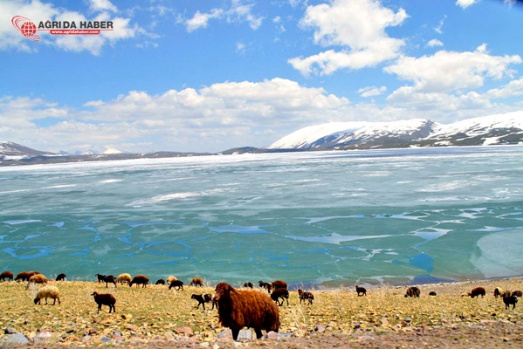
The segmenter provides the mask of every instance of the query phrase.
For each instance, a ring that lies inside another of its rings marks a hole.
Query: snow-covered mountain
[[[11,160],[15,159],[16,160],[30,157],[39,156],[52,156],[57,154],[46,152],[40,151],[12,142],[0,142],[0,160],[4,159],[7,160]]]
[[[430,120],[419,119],[388,122],[344,122],[330,123],[307,127],[294,132],[273,143],[267,149],[289,149],[312,150],[384,148],[399,147],[426,146],[523,144],[523,111],[510,113],[493,115],[465,120],[447,125],[434,122]]]

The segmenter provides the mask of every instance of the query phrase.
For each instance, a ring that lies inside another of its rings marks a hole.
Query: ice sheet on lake
[[[472,256],[471,261],[487,278],[496,277],[501,275],[506,276],[517,276],[523,274],[523,229],[518,229],[510,231],[499,232],[485,236],[478,240],[477,245],[481,252],[479,256]]]

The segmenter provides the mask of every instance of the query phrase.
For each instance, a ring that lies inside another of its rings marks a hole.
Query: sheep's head
[[[229,297],[232,292],[235,292],[234,288],[230,285],[224,282],[221,282],[216,286],[215,291],[215,295],[214,300],[219,301],[221,297]]]
[[[93,292],[91,295],[92,296],[96,296],[94,297],[98,296],[98,293],[97,292]]]

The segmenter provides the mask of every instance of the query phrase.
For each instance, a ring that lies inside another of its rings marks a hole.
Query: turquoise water
[[[507,147],[485,147],[241,155],[65,164],[0,168],[0,270],[22,271],[36,269],[50,277],[63,272],[71,279],[94,280],[94,274],[145,273],[154,281],[172,274],[185,281],[199,275],[211,284],[222,281],[238,284],[248,281],[283,279],[293,284],[318,284],[326,286],[456,280],[523,275],[523,146]]]

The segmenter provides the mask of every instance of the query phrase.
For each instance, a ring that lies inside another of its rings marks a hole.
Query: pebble
[[[24,335],[20,333],[13,333],[15,334],[10,334],[5,336],[0,339],[0,344],[26,344],[30,343],[29,339]]]

